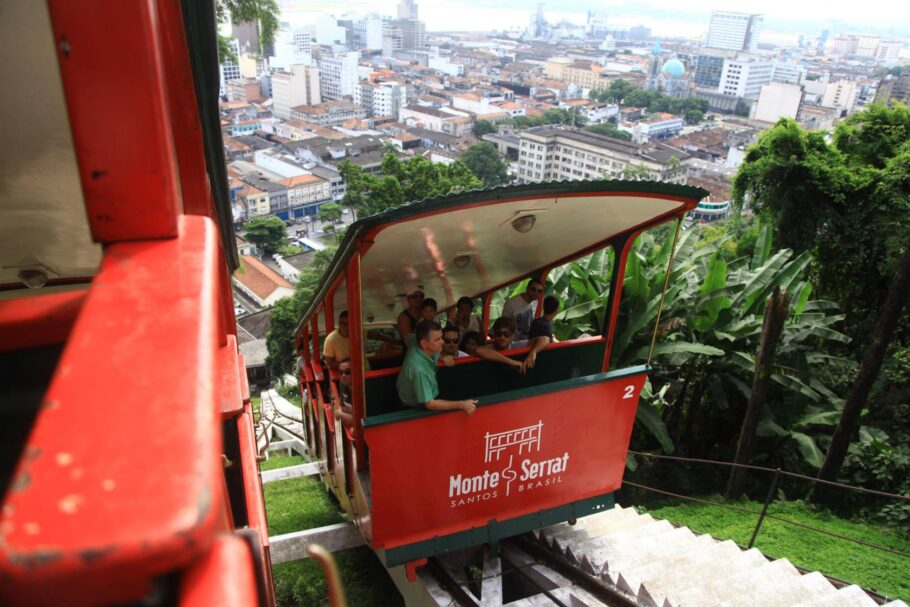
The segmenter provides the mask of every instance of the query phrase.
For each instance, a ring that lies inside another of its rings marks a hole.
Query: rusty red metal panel
[[[473,416],[451,413],[365,428],[371,456],[372,516],[373,548],[391,548],[486,525],[492,520],[500,521],[611,492],[620,487],[639,394],[647,375],[643,372],[610,380],[585,382],[576,387],[478,408]]]
[[[83,304],[87,289],[34,296],[0,301],[0,351],[24,349],[64,342],[73,326]]]
[[[94,239],[105,243],[177,236],[177,218],[181,208],[177,168],[166,96],[158,17],[152,0],[88,0],[84,2],[48,0],[58,57],[88,217]]]
[[[258,467],[256,438],[253,423],[253,414],[251,405],[246,403],[242,414],[237,418],[240,455],[248,517],[249,527],[255,529],[259,534],[262,547],[268,547],[268,533],[264,501]]]
[[[249,544],[239,537],[231,535],[225,535],[218,538],[209,552],[190,569],[182,579],[179,607],[209,607],[215,605],[222,607],[252,607],[260,604],[255,574],[257,567],[253,560]]]
[[[356,253],[351,256],[345,273],[350,331],[350,342],[353,365],[352,366],[352,393],[354,422],[356,426],[360,425],[365,415],[364,374],[364,338],[361,295],[361,253]],[[366,447],[362,433],[355,434],[356,462],[359,467],[365,467],[367,462]]]
[[[245,378],[245,369],[240,367],[240,356],[237,346],[235,335],[226,335],[226,346],[219,349],[217,359],[219,381],[218,388],[220,410],[223,418],[229,418],[241,413],[244,404],[242,378]]]
[[[180,4],[179,0],[160,0],[156,3],[162,34],[161,47],[167,84],[166,90],[177,160],[180,168],[179,176],[182,193],[184,213],[202,215],[218,222],[209,182],[204,152],[202,129],[198,108]]]
[[[179,239],[116,244],[108,247],[63,352],[0,512],[0,605],[74,605],[127,602],[141,597],[154,577],[187,565],[206,550],[225,519],[216,364],[218,311],[218,235],[212,222],[201,217],[183,216]]]

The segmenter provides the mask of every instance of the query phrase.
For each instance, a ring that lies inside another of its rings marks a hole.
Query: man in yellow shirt
[[[339,314],[337,328],[326,336],[323,345],[323,358],[330,369],[337,369],[341,360],[350,357],[350,352],[349,333],[348,312],[345,310]]]

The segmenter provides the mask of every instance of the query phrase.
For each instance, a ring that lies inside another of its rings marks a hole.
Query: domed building
[[[685,98],[689,96],[690,91],[688,74],[685,65],[678,59],[674,57],[664,63],[656,80],[656,88],[668,96],[678,98]]]

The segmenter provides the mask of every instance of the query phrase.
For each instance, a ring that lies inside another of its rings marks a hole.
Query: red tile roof
[[[277,288],[284,287],[293,290],[293,285],[264,264],[257,258],[250,256],[242,256],[242,268],[234,273],[234,278],[249,289],[263,300],[270,296]]]

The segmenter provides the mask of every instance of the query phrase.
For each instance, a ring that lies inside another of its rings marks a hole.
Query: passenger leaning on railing
[[[354,428],[354,423],[352,391],[352,374],[351,361],[349,357],[345,357],[339,362],[338,367],[339,382],[338,387],[338,401],[335,408],[334,417],[346,426],[350,428]]]
[[[455,401],[440,399],[436,371],[443,345],[442,327],[434,321],[422,320],[416,324],[415,332],[405,336],[407,352],[396,382],[396,386],[400,400],[407,407],[435,410],[461,410],[470,415],[474,413],[478,401],[473,399]]]

